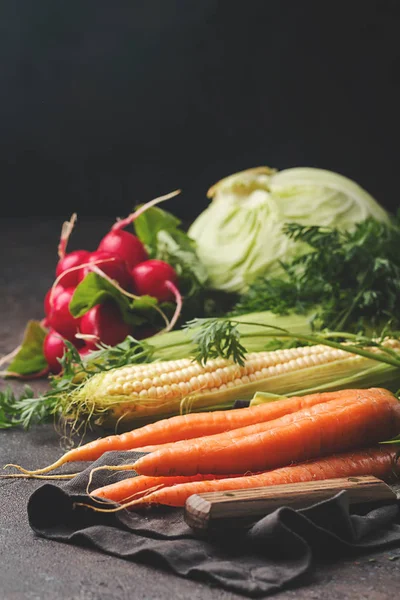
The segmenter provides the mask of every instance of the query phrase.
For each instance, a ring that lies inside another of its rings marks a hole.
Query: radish
[[[126,263],[120,256],[107,252],[98,250],[89,254],[86,264],[81,271],[79,276],[80,282],[84,279],[88,273],[92,272],[92,265],[97,267],[112,279],[116,281],[122,288],[126,289],[130,287],[131,281],[130,275]]]
[[[113,301],[109,301],[102,304],[97,305],[92,308],[81,317],[80,327],[80,331],[84,340],[89,348],[96,348],[98,343],[102,342],[107,345],[114,346],[124,340],[131,332],[131,328],[123,320],[118,306]]]
[[[75,335],[78,331],[80,319],[77,319],[73,317],[69,310],[69,305],[76,288],[70,287],[58,294],[53,303],[52,308],[48,317],[48,324],[57,332],[70,341],[76,342]]]
[[[40,322],[40,324],[43,328],[48,329],[49,327],[49,322],[47,317],[43,318]]]
[[[176,304],[175,312],[167,327],[166,331],[172,330],[178,319],[182,309],[182,297],[176,285],[178,280],[177,274],[171,265],[163,261],[155,259],[151,259],[135,266],[131,272],[134,289],[135,293],[142,295],[149,295],[154,297],[160,302],[175,300]]]
[[[160,302],[165,302],[174,300],[175,294],[166,283],[170,282],[175,286],[177,282],[178,278],[176,273],[172,266],[162,260],[152,259],[136,265],[131,272],[135,292],[140,295],[149,295],[155,297]]]
[[[63,256],[59,261],[56,268],[56,275],[63,287],[73,287],[77,285],[80,280],[81,269],[70,270],[88,261],[90,254],[87,250],[77,250]],[[59,277],[64,273],[63,277]]]
[[[142,214],[151,207],[172,198],[181,192],[177,189],[176,191],[154,199],[148,202],[124,219],[118,221],[112,226],[111,230],[101,241],[98,247],[98,250],[112,253],[119,256],[125,260],[130,270],[137,264],[146,260],[148,256],[143,244],[135,235],[123,230],[123,228],[131,224]]]
[[[44,311],[46,316],[48,317],[50,313],[55,300],[57,296],[65,290],[64,286],[58,284],[51,288],[50,288],[46,294],[44,301]]]
[[[117,229],[115,230],[111,230],[101,241],[98,247],[98,250],[108,252],[119,256],[126,262],[128,267],[132,268],[137,264],[147,259],[148,257],[147,253],[141,241],[134,235],[121,229]]]
[[[65,340],[58,332],[51,328],[44,339],[43,348],[43,352],[51,372],[55,375],[61,371],[61,365],[57,359],[62,358],[67,347]],[[78,349],[80,355],[82,356],[86,355],[90,350],[85,347],[79,348],[82,344],[82,340],[74,340],[73,343]]]
[[[65,342],[59,333],[51,329],[47,334],[44,340],[43,347],[43,352],[50,369],[53,374],[58,374],[61,370],[61,365],[57,359],[62,358],[64,353],[67,348]]]

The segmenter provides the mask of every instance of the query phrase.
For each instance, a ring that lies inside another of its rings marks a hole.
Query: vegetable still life
[[[108,512],[117,519],[151,519],[152,510],[182,510],[195,495],[242,493],[248,498],[272,486],[294,486],[294,496],[304,484],[318,486],[343,478],[354,484],[369,476],[395,485],[399,475],[400,405],[397,395],[400,384],[400,222],[356,183],[336,173],[312,168],[273,169],[261,166],[231,175],[209,188],[210,205],[187,228],[164,206],[179,190],[136,207],[128,217],[117,220],[95,249],[68,250],[76,225],[76,214],[62,226],[53,284],[45,296],[43,320],[28,322],[21,345],[1,360],[3,378],[27,380],[25,390],[19,397],[9,385],[0,392],[0,429],[26,429],[48,421],[67,434],[72,446],[51,465],[5,465],[4,478],[63,480],[72,510],[93,520]],[[28,511],[34,524],[40,494],[54,493],[49,483],[33,493]],[[48,390],[36,397],[28,380],[48,377]],[[99,433],[98,439],[87,442],[84,435],[90,428]]]

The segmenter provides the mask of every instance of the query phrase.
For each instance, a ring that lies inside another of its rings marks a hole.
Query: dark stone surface
[[[223,600],[232,600],[240,597],[201,584],[177,578],[167,573],[100,554],[93,551],[52,542],[36,537],[29,528],[26,512],[27,498],[41,482],[3,479],[0,483],[0,546],[2,553],[0,564],[0,600],[40,600],[44,599],[103,600],[145,599],[206,600],[217,597]],[[8,352],[19,342],[25,321],[30,317],[41,318],[42,298],[52,279],[59,228],[59,222],[36,222],[17,219],[0,223],[0,283],[2,306],[2,318],[0,322],[0,354]],[[323,598],[329,600],[387,599],[396,597],[400,583],[400,550],[393,551],[344,560],[339,563],[319,565],[301,587],[276,595],[281,600],[318,600]],[[28,467],[43,466],[55,460],[61,454],[60,439],[52,425],[33,428],[30,432],[0,431],[0,466],[12,461]],[[108,223],[84,221],[79,224],[70,249],[81,247],[94,247]],[[46,382],[34,382],[33,387],[43,389]]]

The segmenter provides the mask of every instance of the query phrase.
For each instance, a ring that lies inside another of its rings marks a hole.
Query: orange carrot
[[[10,465],[29,475],[44,474],[70,462],[81,461],[94,461],[108,451],[120,451],[134,449],[149,445],[156,445],[211,435],[264,421],[274,420],[284,415],[296,412],[304,408],[331,401],[337,398],[346,398],[349,402],[362,390],[350,389],[340,391],[319,393],[269,402],[258,406],[225,411],[219,411],[181,415],[165,419],[119,435],[114,435],[99,439],[69,451],[53,464],[41,469],[30,471],[16,465]]]
[[[388,392],[377,389],[363,391],[350,403],[344,398],[311,407],[266,423],[263,430],[256,425],[258,432],[250,435],[243,435],[244,428],[198,440],[191,440],[145,455],[132,465],[137,473],[152,476],[190,475],[198,473],[243,473],[247,471],[263,471],[322,456],[330,453],[354,449],[390,438],[400,432],[400,404],[394,396]]]
[[[238,428],[233,430],[229,430],[213,436],[202,436],[195,439],[196,443],[218,439],[221,444],[223,441],[230,442],[236,440],[238,436],[242,437],[246,435],[250,435],[263,432],[277,425],[289,424],[295,422],[298,418],[299,411],[293,413],[289,413],[284,415],[278,419],[263,421],[243,427]],[[179,441],[156,445],[152,445],[139,448],[135,450],[145,453],[155,452],[159,450],[163,450],[172,447],[176,448],[183,443],[187,447],[188,440],[181,440]],[[369,394],[376,394],[385,396],[393,399],[393,395],[389,391],[378,388],[372,388],[368,390],[358,390],[354,398],[360,397],[360,395],[365,397]],[[344,396],[335,399],[348,404],[348,399]],[[334,402],[331,399],[329,403]]]
[[[221,476],[210,474],[198,474],[188,477],[181,476],[171,477],[157,477],[137,476],[132,478],[128,478],[102,487],[94,490],[90,495],[120,503],[129,499],[130,497],[135,496],[142,492],[145,493],[147,490],[156,486],[164,487],[168,487],[179,484],[215,479],[227,478],[227,475]],[[233,478],[239,477],[236,475],[232,475]]]
[[[381,478],[387,478],[397,469],[396,458],[397,450],[388,446],[384,448],[372,448],[355,452],[340,454],[278,469],[261,474],[232,478],[185,483],[163,488],[142,497],[135,504],[163,504],[173,506],[184,506],[186,499],[193,494],[198,494],[208,492],[255,488],[272,485],[276,485],[353,476],[371,475]]]
[[[263,421],[233,430],[229,430],[213,436],[202,436],[196,439],[196,443],[204,441],[206,437],[211,441],[218,436],[218,442],[237,440],[235,439],[239,436],[251,435],[256,433],[260,433],[278,424],[279,425],[292,423],[297,420],[299,411],[293,413],[289,413],[275,420],[269,421]],[[180,440],[180,441],[142,447],[135,450],[145,453],[153,452],[166,449],[172,447],[176,448],[183,443],[187,446],[187,440]],[[373,394],[384,395],[393,398],[391,392],[380,388],[371,388],[368,390],[357,390],[357,394],[353,397],[360,397],[361,393],[364,397],[368,394]],[[335,399],[347,402],[343,394],[341,397]],[[333,403],[333,400],[328,401]],[[280,421],[277,423],[274,421]]]

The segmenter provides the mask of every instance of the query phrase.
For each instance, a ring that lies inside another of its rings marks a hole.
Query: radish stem
[[[69,221],[65,221],[62,226],[59,244],[58,245],[58,253],[59,259],[64,258],[69,238],[72,232],[77,219],[77,214],[73,213]]]
[[[173,329],[181,313],[182,309],[182,296],[178,289],[173,282],[167,280],[164,285],[174,294],[175,298],[176,306],[174,314],[172,318],[164,331],[167,332]]]
[[[129,215],[124,219],[119,220],[112,226],[111,231],[116,230],[122,229],[127,226],[131,223],[142,214],[149,208],[174,197],[181,193],[180,188],[168,194],[158,197],[148,202],[142,206],[137,210]]]

